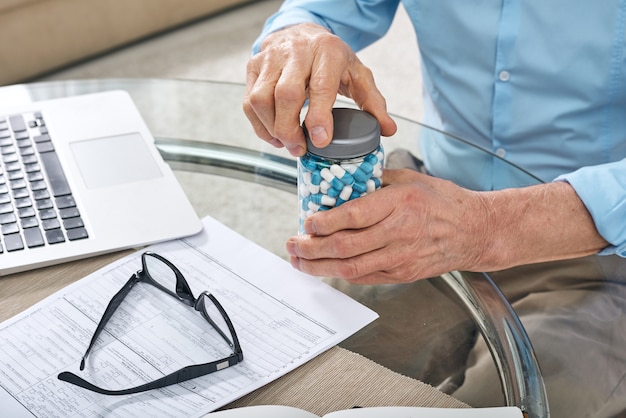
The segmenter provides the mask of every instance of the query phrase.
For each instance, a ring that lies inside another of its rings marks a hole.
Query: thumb
[[[304,122],[311,142],[317,147],[321,148],[326,146],[331,142],[333,135],[333,121],[332,110],[337,97],[338,83],[337,79],[337,83],[329,82],[323,85],[316,85],[310,82],[308,91],[309,101],[309,105]]]

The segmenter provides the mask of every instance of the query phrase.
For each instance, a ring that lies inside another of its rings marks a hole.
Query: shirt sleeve
[[[356,51],[365,47],[382,37],[390,27],[398,7],[400,0],[286,0],[277,12],[267,20],[263,29],[253,46],[253,54],[259,52],[262,40],[269,34],[279,29],[292,25],[308,22],[322,25],[341,38]]]
[[[622,257],[626,257],[626,159],[611,163],[594,166],[583,167],[571,173],[559,176],[555,181],[567,181],[575,190],[590,213],[600,235],[611,244],[600,252],[601,255],[609,255],[616,254]]]

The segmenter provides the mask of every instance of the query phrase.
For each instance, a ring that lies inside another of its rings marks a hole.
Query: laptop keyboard
[[[0,254],[15,251],[60,244],[66,242],[88,238],[88,234],[70,189],[41,113],[29,113],[0,116]]]

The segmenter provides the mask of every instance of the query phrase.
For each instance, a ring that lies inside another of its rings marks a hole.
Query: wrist
[[[494,271],[518,265],[579,257],[596,253],[609,244],[599,234],[588,211],[572,187],[564,181],[516,189],[508,189],[490,192],[478,192],[483,206],[484,237],[480,244],[480,271]]]

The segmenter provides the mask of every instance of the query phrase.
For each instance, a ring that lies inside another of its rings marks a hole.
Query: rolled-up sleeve
[[[356,51],[365,47],[382,37],[389,28],[399,5],[399,0],[286,0],[279,10],[267,20],[263,29],[253,46],[253,53],[257,53],[260,49],[261,42],[268,34],[282,28],[292,25],[307,22],[315,23],[324,26],[347,43]]]
[[[567,181],[573,187],[591,215],[598,231],[603,238],[608,241],[611,245],[602,250],[599,254],[606,255],[616,254],[626,258],[626,159],[616,162],[594,166],[583,167],[571,173],[559,176],[556,181]]]

